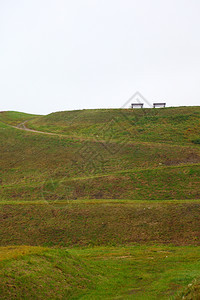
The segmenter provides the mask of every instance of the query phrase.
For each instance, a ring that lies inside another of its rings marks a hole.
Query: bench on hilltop
[[[160,107],[164,107],[165,108],[166,107],[166,103],[153,103],[153,108]]]
[[[131,108],[143,108],[143,105],[145,104],[141,103],[132,103],[131,106]]]

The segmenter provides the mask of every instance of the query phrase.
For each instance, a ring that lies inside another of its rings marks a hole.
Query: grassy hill
[[[143,109],[139,110],[125,109],[111,109],[87,110],[53,113],[49,115],[34,119],[28,122],[29,127],[37,130],[60,133],[69,136],[90,137],[96,140],[104,139],[106,142],[119,140],[120,141],[125,140],[130,142],[133,141],[155,142],[175,144],[190,144],[192,140],[200,138],[199,133],[199,129],[200,107],[175,107],[177,108],[155,109]]]
[[[200,107],[177,107],[177,108],[133,110],[127,109],[87,110],[55,113],[45,116],[40,116],[14,112],[0,112],[0,190],[1,194],[0,205],[0,229],[1,241],[0,258],[2,255],[2,293],[4,299],[165,299],[181,297],[182,291],[189,296],[193,291],[184,289],[192,282],[199,282],[200,210]]]
[[[19,124],[23,122],[24,121],[29,120],[35,117],[40,117],[37,115],[29,114],[20,112],[10,111],[3,111],[1,112],[0,113],[0,122],[3,123],[14,126]]]
[[[22,121],[32,119],[26,126],[47,122],[47,127],[53,132],[55,126],[60,129],[58,135],[46,135],[17,129],[0,123],[1,141],[2,191],[2,199],[7,200],[28,200],[41,199],[45,195],[48,201],[56,198],[71,199],[82,198],[113,199],[117,198],[124,199],[199,199],[199,178],[200,146],[192,142],[200,137],[199,122],[199,108],[172,108],[164,110],[147,110],[147,115],[141,110],[122,110],[111,110],[110,115],[108,110],[102,110],[57,113],[42,117],[22,115],[18,118]],[[136,126],[131,124],[129,118],[133,119],[140,114],[146,123],[140,120],[140,130],[137,134],[129,135],[130,130],[134,131]],[[71,120],[74,113],[76,115],[68,127],[68,134],[63,135],[64,120]],[[119,119],[114,128],[109,126],[108,117],[112,119]],[[113,132],[108,137],[97,130],[100,123],[105,133]],[[93,128],[98,135],[90,134],[85,128]],[[121,126],[127,113],[129,119],[125,125]],[[45,130],[45,128],[38,125],[33,128],[39,130]],[[142,129],[147,130],[145,134],[149,141],[144,137]],[[162,121],[163,115],[165,119],[164,126]],[[156,116],[149,118],[153,112]],[[174,123],[173,118],[180,120]],[[77,134],[73,133],[76,126]],[[116,126],[123,131],[117,131]],[[170,142],[166,136],[171,136]],[[193,132],[187,136],[186,132]],[[52,128],[48,122],[53,123]],[[84,127],[85,133],[80,129]],[[151,120],[156,117],[156,122]],[[129,126],[129,131],[124,128]],[[13,122],[9,118],[9,124]],[[18,119],[15,114],[14,120]],[[8,118],[4,116],[4,121]]]

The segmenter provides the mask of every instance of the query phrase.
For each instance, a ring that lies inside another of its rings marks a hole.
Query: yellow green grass
[[[36,117],[40,117],[37,115],[29,114],[20,112],[10,111],[6,111],[4,112],[0,112],[0,122],[11,125],[15,126],[19,124],[24,121],[32,119]]]
[[[100,201],[96,200],[91,202],[81,201],[62,202],[58,203],[34,204],[19,205],[8,203],[0,206],[0,213],[1,225],[0,229],[1,241],[2,246],[27,244],[28,245],[69,247],[78,246],[120,245],[129,245],[133,243],[159,243],[181,245],[200,245],[200,201],[149,201]]]
[[[30,254],[42,253],[41,252],[45,251],[45,248],[41,247],[27,246],[7,246],[5,247],[0,247],[0,261],[13,259],[13,258],[15,259],[22,256]]]
[[[28,122],[28,126],[34,129],[50,132],[61,133],[69,136],[92,137],[99,139],[113,140],[117,139],[121,140],[125,138],[141,141],[182,144],[190,144],[192,139],[199,138],[199,127],[200,107],[173,107],[175,108],[157,109],[145,109],[141,110],[123,109],[109,109],[87,110],[53,113],[49,115],[34,119]]]
[[[1,276],[0,293],[3,299],[182,299],[199,299],[200,265],[200,150],[199,146],[200,132],[200,107],[181,107],[177,108],[133,110],[89,110],[55,113],[45,116],[38,116],[15,112],[0,112],[0,191],[1,195],[0,204],[0,256]],[[50,135],[13,128],[26,121],[26,127],[55,134]]]
[[[8,257],[0,262],[1,268],[1,282],[0,287],[1,295],[1,299],[174,299],[179,296],[187,285],[195,281],[195,279],[200,277],[200,254],[199,247],[180,247],[153,245],[155,246],[101,247],[78,249],[44,249],[33,247],[29,247],[28,252],[26,246],[17,247],[13,248],[13,256],[9,253]],[[0,248],[0,254],[6,250]],[[10,247],[7,252],[11,252]]]
[[[122,132],[121,138],[116,134],[116,129],[112,130],[111,139],[105,136],[100,139],[90,133],[81,138],[79,132],[71,134],[75,125],[79,128],[80,122],[86,126],[88,122],[93,126],[107,124],[108,117],[123,120],[120,110],[102,110],[57,113],[49,116],[29,116],[37,125],[44,120],[51,120],[52,124],[65,124],[70,119],[68,135],[62,136],[50,136],[16,129],[2,123],[0,127],[1,141],[0,139],[1,152],[0,165],[2,200],[37,200],[44,196],[47,201],[57,198],[76,199],[94,198],[101,199],[114,199],[118,198],[137,199],[188,199],[199,198],[199,178],[200,150],[199,145],[192,143],[192,139],[199,137],[199,108],[178,108],[162,110],[156,110],[156,117],[160,120],[155,122],[148,116],[150,110],[140,118],[145,118],[145,123],[140,126],[156,126],[151,131],[153,135],[153,140],[145,141],[139,131],[137,135],[128,135],[125,141],[121,139],[126,133]],[[171,131],[176,132],[172,127],[177,125],[177,132],[184,138],[185,131],[190,132],[190,128],[195,127],[195,134],[188,135],[186,139],[175,139],[170,141],[157,139],[156,135],[161,133],[160,122],[163,116],[165,120],[165,132]],[[5,112],[2,119],[13,124],[17,118],[21,121],[28,118],[25,114],[15,113],[12,121],[12,114],[10,111],[7,117]],[[125,114],[132,118],[136,117],[140,112],[125,110]],[[76,114],[76,119],[70,120],[72,114]],[[129,126],[136,126],[127,121]],[[175,122],[173,118],[180,120]],[[54,186],[52,192],[52,181]]]

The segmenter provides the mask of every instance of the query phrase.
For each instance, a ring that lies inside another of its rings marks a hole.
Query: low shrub
[[[196,144],[200,144],[200,138],[199,138],[192,140],[192,143]]]

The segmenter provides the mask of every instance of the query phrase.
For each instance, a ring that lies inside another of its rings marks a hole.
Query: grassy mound
[[[93,288],[93,285],[97,278],[97,270],[93,271],[77,257],[68,253],[68,251],[62,250],[50,250],[33,247],[25,247],[21,246],[19,247],[12,247],[13,256],[15,255],[14,259],[7,258],[1,261],[1,282],[0,287],[1,295],[1,299],[76,299],[86,291]],[[0,250],[1,251],[5,252],[6,248],[0,249]],[[8,252],[11,252],[10,248],[8,246]],[[30,253],[26,253],[28,248]],[[16,257],[17,252],[18,257]]]
[[[40,200],[43,196],[43,190],[48,193],[47,200],[86,198],[92,198],[103,199],[107,198],[154,199],[186,199],[199,198],[199,177],[200,147],[187,140],[174,139],[172,133],[170,143],[161,142],[154,135],[153,142],[143,142],[142,131],[132,138],[122,139],[116,136],[117,130],[113,130],[113,139],[103,139],[95,137],[90,133],[82,135],[73,133],[73,127],[69,131],[71,136],[52,136],[25,131],[13,128],[1,123],[0,127],[1,141],[0,139],[1,152],[0,163],[2,199],[7,200]],[[108,117],[119,118],[120,110],[91,110],[80,112],[63,112],[41,117],[35,117],[32,122],[39,123],[48,119],[62,131],[62,125],[58,120],[64,121],[68,116],[77,115],[73,122],[80,130],[80,123],[89,122],[92,127],[101,125],[106,128]],[[193,127],[199,122],[198,115],[198,108],[173,108],[175,109],[156,110],[158,119],[164,117],[166,121],[165,126],[165,133],[175,132],[172,128],[171,118],[180,118],[181,114],[187,116],[186,121],[178,122],[177,129],[180,135],[184,136],[185,129]],[[15,123],[17,118],[21,121],[28,117],[23,114],[9,112],[7,118],[8,123]],[[146,116],[142,116],[146,122],[141,123],[141,129],[156,124]],[[160,134],[160,126],[157,122],[154,130],[150,130],[154,134]],[[141,114],[141,111],[123,110],[129,115]],[[51,185],[53,181],[53,194]],[[199,127],[194,132],[198,133]],[[191,139],[193,134],[190,134]]]
[[[4,112],[0,112],[0,122],[15,126],[27,120],[33,119],[34,118],[39,116],[37,115],[29,114],[20,112],[10,111],[2,111]]]
[[[200,275],[199,252],[199,248],[190,247],[154,246],[144,246],[96,248],[76,249],[67,250],[63,249],[45,249],[33,247],[21,246],[17,247],[7,248],[10,255],[0,262],[1,268],[0,274],[1,278],[0,285],[1,299],[117,299],[163,299],[168,299],[179,294],[183,287]],[[5,252],[5,248],[0,248],[0,254]]]
[[[66,112],[59,112],[35,119],[29,122],[28,121],[28,126],[37,130],[60,133],[70,136],[92,137],[96,139],[102,139],[107,141],[112,140],[128,140],[152,142],[173,143],[180,144],[191,143],[191,140],[200,137],[199,123],[200,113],[200,107],[175,107],[177,108],[155,109],[144,109],[140,110],[124,109],[112,109],[86,110]]]
[[[198,141],[200,136],[200,107],[181,107],[177,108],[132,110],[89,110],[53,113],[47,116],[37,116],[14,112],[0,112],[0,146],[1,150],[0,163],[0,218],[1,222],[0,263],[1,269],[0,292],[3,299],[169,299],[183,296],[187,299],[198,299],[199,291],[198,278],[200,278],[200,226],[200,150]],[[26,131],[26,126],[43,132]],[[187,285],[187,292],[182,292]],[[55,135],[47,135],[50,131]]]

